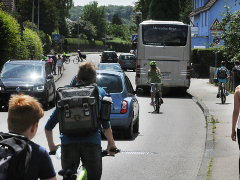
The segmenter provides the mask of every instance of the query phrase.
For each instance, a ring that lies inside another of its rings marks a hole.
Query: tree
[[[118,25],[122,25],[123,23],[121,19],[120,18],[118,13],[115,13],[112,18],[112,24]]]
[[[86,35],[88,40],[94,39],[97,35],[97,31],[95,26],[93,26],[91,22],[82,20],[77,20],[79,21],[73,22],[71,23],[70,28],[71,33],[72,37],[78,37],[78,25],[79,27],[79,34],[81,34]]]
[[[158,20],[178,21],[179,20],[180,8],[179,0],[160,0],[162,1],[156,0],[151,0],[151,2],[149,8],[149,13],[148,17],[149,19]]]
[[[72,0],[40,0],[39,3],[40,3],[39,20],[39,29],[44,31],[47,34],[51,35],[54,30],[58,27],[62,28],[66,27],[66,25],[65,18],[69,16],[69,11],[72,6]],[[17,3],[17,9],[18,13],[22,16],[22,21],[32,21],[32,7],[33,3],[32,0],[18,0]],[[38,20],[38,5],[37,0],[35,0],[34,3],[34,23],[37,24]],[[66,31],[64,30],[59,29],[61,33],[66,33]]]
[[[90,4],[84,6],[84,10],[83,8],[84,13],[82,18],[86,21],[90,21],[96,28],[97,30],[97,34],[96,38],[100,40],[101,39],[104,37],[106,26],[106,17],[105,10],[104,6],[102,6],[98,7],[98,2],[96,1],[92,1],[94,2],[90,2]]]
[[[217,29],[223,29],[222,35],[221,35],[220,39],[223,40],[225,46],[221,47],[223,52],[224,57],[226,57],[232,61],[234,61],[240,58],[240,43],[239,45],[240,38],[240,34],[239,30],[240,26],[240,11],[238,10],[233,13],[231,13],[230,9],[226,4],[224,7],[226,11],[226,13],[222,13],[222,20],[219,24],[214,27]]]
[[[180,0],[180,21],[186,24],[189,24],[190,22],[189,15],[192,11],[192,0]]]

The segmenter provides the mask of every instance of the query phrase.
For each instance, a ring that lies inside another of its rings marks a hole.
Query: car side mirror
[[[98,55],[101,56],[103,55]]]
[[[135,90],[131,93],[135,95],[136,93],[137,95],[137,91]]]
[[[51,74],[50,73],[47,77],[47,79],[54,79],[54,76]]]

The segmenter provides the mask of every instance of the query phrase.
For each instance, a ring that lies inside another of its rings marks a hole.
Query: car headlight
[[[44,85],[39,86],[35,87],[32,89],[35,91],[44,91]]]
[[[0,85],[0,91],[4,91],[5,90],[3,86],[2,88]]]

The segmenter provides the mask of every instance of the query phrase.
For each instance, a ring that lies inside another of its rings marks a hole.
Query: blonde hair
[[[95,65],[91,62],[83,62],[79,64],[79,68],[77,76],[78,81],[83,82],[86,84],[89,84],[94,83],[94,82],[96,78],[96,69]]]
[[[155,73],[161,74],[161,72],[159,68],[155,66],[157,68],[152,68],[152,66],[149,70],[149,71],[151,74],[151,75]]]
[[[44,112],[40,103],[35,98],[28,95],[21,94],[19,95],[12,95],[12,97],[9,101],[8,120],[8,127],[9,131],[17,132],[18,133],[22,133],[26,131],[29,128],[36,123],[38,123],[41,118],[43,117],[44,113]]]

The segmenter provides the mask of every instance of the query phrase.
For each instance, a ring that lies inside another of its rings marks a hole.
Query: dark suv
[[[49,104],[54,107],[55,103],[55,87],[54,78],[51,72],[50,66],[47,61],[41,60],[8,60],[4,65],[1,72],[0,77],[0,111],[2,108],[2,106],[7,106],[10,98],[12,94],[16,94],[21,93],[32,96],[38,99],[39,102],[42,103],[44,109],[48,111]]]
[[[114,51],[104,51],[101,56],[100,63],[118,63],[118,57],[116,52]]]

